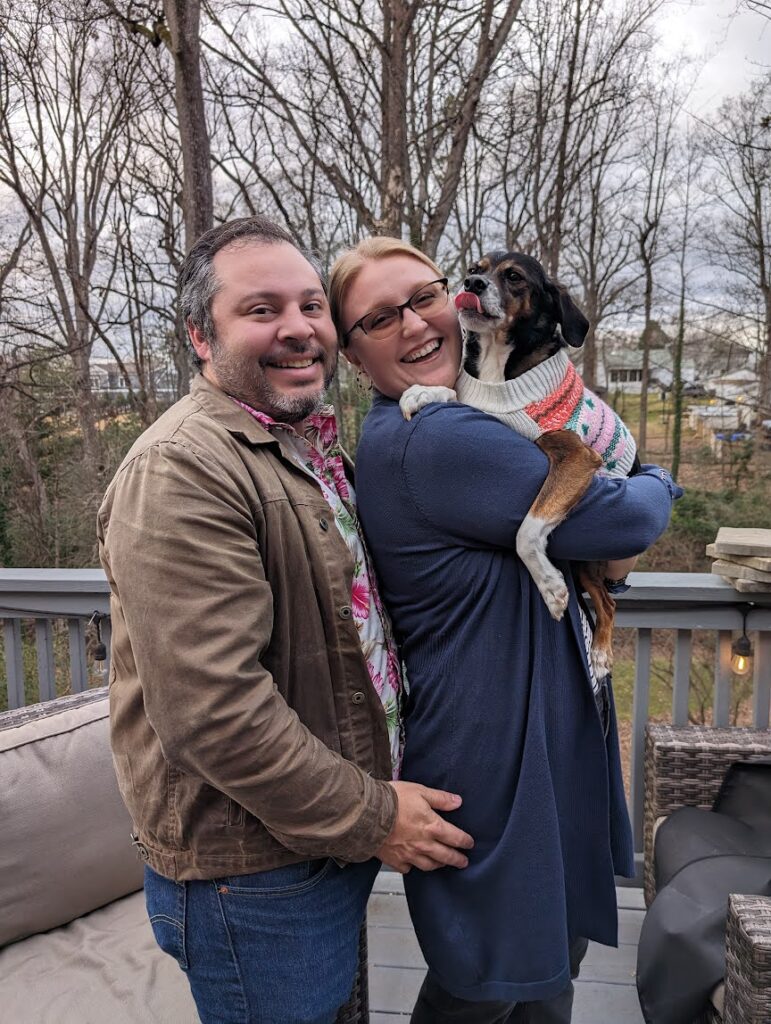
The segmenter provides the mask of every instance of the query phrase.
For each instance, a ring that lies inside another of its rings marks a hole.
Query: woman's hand
[[[468,860],[461,850],[473,848],[473,838],[444,819],[435,812],[456,810],[463,803],[460,796],[443,791],[428,788],[416,783],[398,781],[390,783],[396,791],[398,804],[397,815],[392,831],[375,854],[385,864],[406,875],[413,866],[426,871],[449,865],[460,868],[467,867]]]
[[[634,556],[626,559],[612,560],[607,562],[605,568],[604,575],[606,579],[613,580],[619,580],[625,578],[629,572],[633,570],[637,562],[639,556]]]

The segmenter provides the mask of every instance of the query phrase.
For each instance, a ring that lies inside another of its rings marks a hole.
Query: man
[[[262,218],[248,218],[213,229],[194,244],[181,271],[182,311],[202,371],[191,390],[134,443],[108,490],[99,514],[100,555],[112,590],[111,728],[118,782],[134,822],[136,846],[146,863],[146,901],[157,942],[186,971],[202,1022],[331,1023],[352,988],[359,930],[380,859],[398,870],[464,865],[471,839],[436,813],[458,808],[460,797],[391,779],[400,755],[397,659],[359,534],[352,489],[337,442],[334,417],[321,401],[336,365],[336,336],[318,269],[285,232]]]

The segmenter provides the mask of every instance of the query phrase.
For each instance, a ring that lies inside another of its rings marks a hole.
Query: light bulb
[[[750,671],[752,655],[752,645],[745,632],[732,644],[731,668],[734,674],[741,676],[745,675]]]
[[[740,654],[733,654],[731,661],[731,665],[733,673],[740,676],[746,675],[749,671],[751,664],[751,660],[750,658]]]

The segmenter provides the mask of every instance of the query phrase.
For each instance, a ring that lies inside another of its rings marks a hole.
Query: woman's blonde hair
[[[348,293],[358,275],[368,261],[403,255],[413,257],[426,265],[441,279],[443,273],[432,260],[413,245],[400,239],[387,236],[375,236],[364,240],[338,257],[330,273],[328,295],[332,316],[337,328],[341,347],[345,347],[346,343],[343,334],[344,328],[341,317],[343,304]]]

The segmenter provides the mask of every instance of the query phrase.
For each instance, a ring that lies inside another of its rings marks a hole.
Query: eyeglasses
[[[423,319],[435,316],[446,306],[449,298],[448,279],[442,278],[424,285],[411,295],[407,301],[399,305],[381,307],[368,313],[353,324],[343,337],[344,342],[347,343],[353,331],[359,328],[367,335],[377,340],[384,340],[397,333],[401,326],[405,309],[410,309]]]

